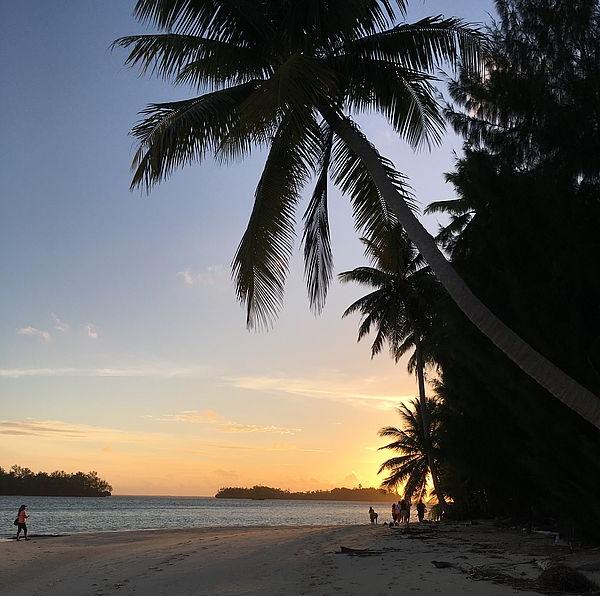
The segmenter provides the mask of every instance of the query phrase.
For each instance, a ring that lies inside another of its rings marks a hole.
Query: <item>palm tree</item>
[[[426,345],[428,333],[433,326],[432,303],[440,296],[440,286],[428,267],[424,266],[419,254],[400,226],[396,224],[377,242],[362,238],[366,253],[372,262],[373,267],[361,267],[340,274],[339,278],[343,283],[355,282],[375,289],[356,301],[343,313],[343,318],[358,311],[363,317],[359,329],[358,342],[375,328],[375,337],[371,349],[372,358],[379,353],[386,342],[396,363],[406,352],[415,349],[407,365],[410,373],[416,372],[419,394],[422,447],[428,460],[428,465],[441,508],[446,507],[433,456],[425,386]]]
[[[380,429],[379,436],[393,438],[392,442],[380,448],[398,451],[400,455],[387,460],[380,466],[379,473],[389,471],[389,476],[383,480],[382,487],[392,490],[404,482],[404,498],[409,498],[416,492],[421,494],[425,491],[429,474],[434,479],[439,475],[436,458],[431,458],[430,453],[438,449],[437,437],[440,420],[438,403],[434,400],[427,398],[424,409],[421,400],[412,400],[409,407],[403,403],[398,409],[403,423],[402,429],[390,426]],[[444,509],[446,504],[442,493],[438,491],[438,487],[434,486],[440,505],[440,509]],[[428,423],[428,438],[424,433],[423,416],[425,412]]]
[[[351,198],[357,226],[371,240],[396,217],[453,299],[471,321],[530,376],[567,405],[600,428],[600,400],[531,347],[503,323],[471,292],[414,214],[411,194],[405,180],[368,140],[346,112],[378,111],[385,116],[395,131],[415,147],[440,141],[444,122],[433,83],[436,66],[444,62],[472,69],[481,68],[481,33],[455,18],[429,17],[412,24],[394,25],[406,11],[406,0],[316,0],[301,2],[286,0],[136,0],[135,15],[142,22],[156,26],[162,33],[119,38],[114,44],[131,50],[126,64],[205,92],[191,99],[149,105],[132,131],[140,145],[134,157],[132,186],[149,189],[177,168],[212,154],[224,162],[248,155],[254,146],[269,148],[266,164],[255,193],[253,212],[232,264],[238,296],[246,305],[248,326],[269,326],[280,309],[294,236],[294,217],[302,190],[315,173],[318,181],[304,217],[304,257],[310,302],[316,313],[322,308],[333,273],[327,210],[327,180],[329,176]]]

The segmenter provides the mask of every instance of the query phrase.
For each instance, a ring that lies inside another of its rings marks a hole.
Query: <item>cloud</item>
[[[158,417],[148,416],[148,417],[160,422],[179,422],[195,424],[204,424],[211,425],[215,431],[225,433],[266,433],[292,436],[300,432],[303,429],[283,427],[272,425],[261,425],[240,423],[226,420],[213,410],[189,410],[171,414],[165,414]]]
[[[208,287],[220,285],[228,278],[228,273],[226,268],[221,264],[207,266],[202,272],[195,273],[188,269],[177,273],[177,276],[182,278],[185,284],[189,286],[199,286]]]
[[[28,436],[70,440],[89,441],[101,441],[104,445],[116,442],[135,443],[139,442],[156,441],[166,436],[159,433],[149,433],[100,427],[84,424],[78,424],[55,420],[39,420],[29,418],[22,420],[0,420],[0,436]]]
[[[45,330],[41,330],[35,327],[30,325],[17,329],[17,334],[22,335],[28,336],[37,337],[43,342],[47,342],[51,340],[51,336],[49,332]]]
[[[95,340],[99,338],[99,333],[97,327],[93,324],[89,323],[84,327],[88,337]]]
[[[389,395],[380,393],[362,392],[356,390],[356,381],[350,386],[326,379],[319,380],[298,378],[257,376],[249,377],[232,377],[224,379],[227,383],[238,388],[256,391],[281,392],[305,397],[327,399],[348,403],[349,402],[373,408],[386,410],[397,407],[399,403],[413,397],[412,395]]]
[[[51,316],[54,323],[54,328],[58,331],[62,333],[69,331],[70,327],[68,324],[58,317],[55,313],[51,313]]]
[[[344,477],[344,482],[349,484],[352,486],[357,486],[360,482],[358,476],[353,472],[351,472],[351,473]]]
[[[69,367],[49,368],[0,368],[0,378],[19,379],[33,377],[102,377],[125,378],[147,378],[166,379],[183,377],[188,378],[199,377],[205,375],[205,369],[197,366],[191,367],[180,367],[156,364],[138,367],[120,368],[101,368],[81,369]]]

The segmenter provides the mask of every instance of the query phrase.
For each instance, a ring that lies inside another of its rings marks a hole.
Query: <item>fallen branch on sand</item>
[[[470,567],[449,565],[453,567],[458,568],[474,581],[488,581],[499,584],[508,585],[517,590],[530,591],[536,591],[543,594],[555,594],[574,593],[600,596],[600,590],[597,585],[592,582],[579,572],[564,565],[555,565],[544,570],[537,579],[519,578],[493,567],[488,566]],[[436,562],[432,561],[436,567],[440,567]]]
[[[382,550],[358,549],[347,547],[341,546],[338,554],[346,554],[352,556],[369,556],[380,555],[385,552]]]

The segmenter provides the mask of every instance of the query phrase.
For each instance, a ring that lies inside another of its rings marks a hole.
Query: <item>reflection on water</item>
[[[366,502],[306,501],[285,501],[273,500],[257,501],[186,497],[160,497],[116,496],[104,498],[51,497],[26,497],[0,496],[0,535],[4,537],[12,534],[14,528],[12,524],[20,504],[27,503],[30,516],[28,523],[30,533],[43,534],[168,528],[213,527],[233,526],[326,525],[361,524],[369,523],[368,509],[371,503]],[[372,503],[374,509],[379,512],[379,522],[388,520],[391,505],[386,503]]]

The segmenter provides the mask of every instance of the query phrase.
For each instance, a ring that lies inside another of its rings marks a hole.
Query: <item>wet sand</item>
[[[88,534],[0,543],[0,594],[16,596],[81,595],[230,595],[251,594],[292,595],[362,594],[377,595],[398,594],[498,596],[515,593],[514,584],[489,581],[492,575],[514,577],[516,582],[536,579],[546,561],[565,557],[568,551],[554,545],[549,537],[496,529],[489,524],[466,526],[458,524],[430,525],[413,524],[409,532],[383,526],[223,528],[174,531],[165,530]],[[338,553],[341,546],[378,552],[356,556]],[[517,592],[523,595],[539,593],[528,589]],[[439,569],[431,561],[451,564]]]

